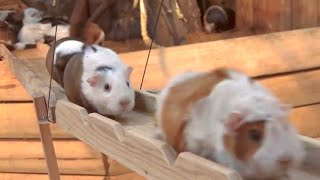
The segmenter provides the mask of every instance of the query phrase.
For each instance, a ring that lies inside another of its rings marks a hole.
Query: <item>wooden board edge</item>
[[[147,164],[135,162],[135,158],[129,159],[124,159],[111,153],[110,154],[110,149],[118,147],[130,153],[130,149],[136,149],[141,148],[146,150],[151,149],[149,153],[153,153],[152,157],[157,157],[160,164],[165,167],[174,174],[184,173],[188,174],[189,169],[184,169],[186,165],[192,168],[193,173],[196,172],[202,174],[207,177],[217,177],[224,180],[235,179],[241,179],[239,174],[227,167],[223,167],[211,161],[210,162],[199,156],[190,153],[178,155],[177,160],[172,158],[177,156],[168,145],[164,142],[145,136],[139,132],[135,132],[135,130],[127,130],[122,127],[120,123],[95,113],[91,114],[87,114],[85,109],[79,106],[69,102],[61,100],[59,100],[56,107],[57,123],[59,127],[72,134],[79,139],[87,143],[94,148],[99,151],[114,159],[143,176],[151,178],[151,177],[159,172],[157,172],[150,170],[146,174],[144,168],[148,169]],[[102,140],[98,142],[97,138],[92,139],[90,138],[95,136]],[[142,152],[138,156],[145,156]],[[150,161],[147,158],[141,161]],[[114,145],[108,144],[110,142],[114,143]],[[107,147],[109,146],[114,146],[111,148]]]

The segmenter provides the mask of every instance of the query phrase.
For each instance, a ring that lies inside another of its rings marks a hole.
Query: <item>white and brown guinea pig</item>
[[[160,94],[156,114],[161,133],[161,137],[169,143],[178,152],[188,151],[217,162],[223,165],[236,170],[245,178],[250,179],[278,178],[286,175],[292,169],[298,167],[303,160],[305,155],[305,151],[303,145],[299,139],[296,129],[289,123],[288,118],[289,109],[288,105],[283,104],[270,92],[260,84],[242,73],[231,69],[218,69],[207,72],[186,72],[172,79]]]
[[[135,104],[135,94],[130,82],[130,75],[132,71],[131,67],[124,64],[116,53],[110,49],[102,47],[98,45],[93,45],[91,46],[87,46],[82,53],[74,55],[66,65],[63,78],[64,88],[69,100],[87,109],[89,113],[94,112],[107,116],[116,116],[132,110]]]
[[[52,78],[63,87],[63,75],[65,67],[68,62],[73,55],[82,51],[83,47],[88,45],[97,44],[102,44],[104,40],[104,33],[98,25],[94,23],[90,22],[75,25],[71,25],[69,31],[71,37],[65,37],[56,41],[54,45],[54,37],[50,40],[52,45],[49,50],[47,54],[46,61],[46,66],[50,75],[53,70]],[[54,64],[53,66],[52,68],[52,64]]]

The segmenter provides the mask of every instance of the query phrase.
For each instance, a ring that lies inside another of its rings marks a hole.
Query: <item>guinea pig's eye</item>
[[[248,134],[250,139],[256,142],[260,142],[262,138],[262,135],[260,131],[256,129],[253,129],[249,130]]]
[[[110,90],[110,85],[108,84],[107,83],[104,87],[105,90],[108,91]]]
[[[128,83],[127,81],[127,86],[130,87],[129,81]]]

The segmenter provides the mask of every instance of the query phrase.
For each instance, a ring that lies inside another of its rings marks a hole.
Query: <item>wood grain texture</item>
[[[320,137],[320,106],[318,103],[317,105],[305,106],[306,107],[295,108],[290,115],[290,120],[294,126],[298,129],[299,134],[310,137],[317,138],[315,137]]]
[[[34,98],[34,105],[36,112],[37,116],[37,120],[40,133],[40,137],[42,145],[42,147],[45,159],[48,175],[50,180],[60,180],[60,174],[57,162],[57,159],[54,146],[53,143],[49,121],[45,119],[42,118],[47,118],[48,116],[47,106],[46,104],[46,100],[43,95],[42,97]]]
[[[41,142],[33,140],[25,141],[21,140],[13,141],[8,141],[0,140],[0,172],[25,173],[47,173],[47,170],[43,153],[42,148]],[[101,154],[84,143],[76,140],[70,141],[54,141],[54,143],[59,169],[61,174],[73,174],[96,175],[106,175],[106,174],[101,156]],[[132,172],[132,171],[117,162],[117,161],[109,159],[108,162],[110,164],[109,173],[110,176],[124,174]]]
[[[241,179],[236,173],[229,169],[201,158],[190,153],[182,153],[177,156],[172,150],[170,146],[164,142],[157,140],[153,137],[155,130],[153,125],[154,121],[152,115],[146,114],[142,112],[133,112],[128,117],[127,122],[131,121],[131,125],[126,124],[121,121],[117,122],[113,120],[104,117],[97,114],[89,114],[82,108],[66,101],[58,101],[57,107],[58,125],[63,129],[73,134],[78,138],[98,150],[112,158],[121,162],[144,177],[154,179],[196,179],[200,173],[202,178],[231,179]],[[318,167],[311,163],[307,163],[310,167],[304,167],[292,173],[292,179],[310,178],[315,180],[318,176]],[[308,148],[308,156],[316,156],[313,149]],[[313,161],[319,161],[320,157],[316,157]],[[146,122],[141,122],[141,119],[145,119]]]
[[[292,19],[292,29],[296,29],[307,28],[315,27],[317,26],[319,14],[318,10],[318,6],[319,0],[291,0],[292,2],[292,9],[291,13]]]
[[[294,73],[289,75],[285,75],[274,77],[264,79],[260,81],[263,85],[273,92],[276,96],[280,98],[283,102],[291,104],[293,106],[300,106],[312,104],[320,102],[320,69],[318,70],[310,71],[306,72]]]
[[[236,3],[236,25],[237,29],[249,29],[253,27],[254,17],[254,11],[253,7],[254,3],[254,0],[249,0],[241,1],[237,0]]]
[[[166,48],[164,50],[165,63],[170,77],[166,77],[162,70],[157,49],[152,49],[143,85],[143,90],[150,90],[163,88],[170,78],[187,70],[204,71],[223,66],[239,69],[251,76],[256,76],[273,74],[301,70],[320,66],[319,55],[320,57],[320,28],[313,28],[308,29],[262,35],[231,39],[227,40],[193,44],[182,46]],[[139,89],[147,57],[148,51],[135,52],[120,54],[124,62],[134,67],[131,78],[134,87]]]
[[[57,115],[57,124],[62,128],[101,152],[116,160],[145,177],[149,179],[195,179],[199,178],[232,179],[240,179],[238,174],[231,170],[209,161],[189,153],[181,153],[176,160],[174,151],[168,145],[163,142],[155,140],[151,137],[150,130],[138,130],[144,126],[139,120],[149,118],[145,115],[137,116],[135,120],[133,115],[130,116],[130,122],[136,121],[141,126],[130,126],[125,129],[117,122],[96,114],[92,114],[88,115],[85,109],[63,100],[58,102],[56,109]]]
[[[105,179],[112,180],[146,180],[143,177],[135,173],[129,173],[127,174],[107,177],[103,176],[99,176],[73,175],[63,175],[61,176],[61,180],[107,180]],[[22,179],[43,180],[47,180],[48,178],[48,176],[44,174],[27,174],[7,173],[0,173],[0,176],[2,180],[11,180]]]
[[[0,64],[0,102],[3,101],[32,101],[32,99],[30,96],[23,87],[20,82],[16,79],[14,75],[11,71],[7,61],[1,61]]]
[[[16,55],[16,57],[10,52],[2,45],[0,45],[0,48],[4,57],[10,61],[8,61],[12,70],[16,77],[21,83],[28,93],[34,98],[39,97],[44,95],[48,99],[49,92],[49,88],[48,84],[50,83],[50,78],[46,69],[44,65],[44,59],[43,57],[45,54],[39,50],[37,54],[36,52],[37,50],[33,49],[25,50],[27,51],[31,50],[29,57],[27,52],[23,51],[19,51],[20,55]],[[67,99],[66,95],[65,95],[63,90],[58,84],[53,81],[51,91],[51,96],[49,104],[50,107],[54,107],[57,99]],[[42,63],[38,69],[31,70],[30,68],[33,68],[34,63],[33,61],[43,62]],[[16,58],[21,56],[25,58],[19,59]],[[25,57],[23,56],[24,52],[25,52]],[[30,62],[27,65],[26,62]],[[44,77],[46,79],[40,79]],[[47,74],[44,76],[42,75]]]
[[[253,4],[254,14],[254,27],[255,31],[262,32],[275,32],[289,30],[291,29],[291,0],[280,0],[276,1],[264,0],[254,0],[254,6]]]
[[[8,104],[0,104],[0,115],[1,119],[0,128],[0,138],[7,138],[11,139],[22,138],[40,138],[39,134],[39,130],[37,126],[37,121],[34,108],[32,103],[12,103]],[[51,131],[52,129],[53,138],[65,138],[69,139],[74,137],[66,133],[62,129],[57,128],[55,124],[51,124]]]

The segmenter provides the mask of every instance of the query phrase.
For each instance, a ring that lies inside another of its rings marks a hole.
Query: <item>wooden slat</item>
[[[0,126],[0,138],[40,138],[39,134],[39,130],[37,126],[37,122],[34,108],[32,103],[11,103],[9,104],[0,104],[0,115],[1,119]],[[66,133],[61,129],[57,128],[55,124],[51,125],[52,134],[54,138],[74,138],[74,137]]]
[[[293,106],[299,106],[311,104],[318,103],[320,102],[320,69],[312,71],[296,73],[292,74],[268,78],[260,81],[264,85],[283,101],[292,105]]]
[[[0,64],[0,102],[3,101],[32,101],[31,97],[30,96],[22,86],[20,82],[16,79],[14,75],[11,71],[7,63],[7,61],[2,61]]]
[[[312,137],[317,138],[315,137],[320,137],[320,104],[316,105],[308,106],[305,107],[295,108],[290,115],[290,120],[293,124],[298,130],[300,134],[305,136]]]
[[[131,173],[122,175],[115,176],[111,176],[107,178],[108,177],[102,176],[92,176],[74,175],[63,175],[61,176],[61,180],[104,180],[108,179],[109,180],[146,180],[143,177],[135,173]],[[12,180],[23,179],[30,180],[28,179],[35,180],[48,180],[48,176],[44,174],[26,174],[8,173],[0,173],[0,176],[2,180]]]
[[[169,74],[168,78],[164,75],[159,62],[158,50],[152,49],[143,85],[144,90],[163,88],[169,78],[187,70],[203,71],[218,67],[224,66],[236,68],[241,70],[252,76],[257,76],[306,69],[320,66],[320,28],[307,29],[256,36],[247,37],[188,45],[175,47],[165,48],[165,61]],[[131,52],[120,55],[124,62],[134,67],[131,79],[135,88],[139,88],[140,86],[148,52],[148,51]]]
[[[254,0],[254,4],[253,8],[254,14],[254,28],[256,31],[263,32],[276,32],[280,31],[289,30],[291,29],[291,0],[272,1],[268,0]]]
[[[21,140],[15,141],[0,141],[0,172],[27,173],[47,173],[47,170],[43,153],[42,146],[40,141],[25,141]],[[54,141],[54,143],[60,174],[76,174],[99,175],[106,175],[102,159],[101,158],[101,154],[84,143],[79,141]],[[128,173],[132,171],[113,160],[109,160],[108,163],[110,164],[109,175],[119,175]]]
[[[229,179],[240,179],[237,175],[218,165],[194,155],[190,153],[181,153],[175,160],[175,156],[170,147],[153,138],[154,128],[147,123],[143,124],[141,119],[152,121],[148,114],[138,113],[129,115],[131,124],[132,125],[128,125],[114,121],[96,114],[88,114],[84,109],[80,107],[65,101],[58,101],[57,110],[59,128],[60,127],[74,134],[78,138],[94,147],[98,150],[126,165],[145,177],[152,179],[196,179],[195,174],[202,174],[202,178]],[[307,163],[311,167],[304,167],[293,172],[293,179],[297,179],[307,178],[316,179],[318,167],[313,163]],[[316,156],[314,148],[308,150],[308,157],[312,157]],[[320,160],[318,157],[313,160],[315,162]],[[193,173],[189,174],[191,168]],[[129,149],[135,151],[126,151]]]
[[[318,1],[318,6],[317,4],[318,12],[318,17],[317,22],[319,23],[317,23],[319,27],[320,25],[320,1]]]
[[[308,28],[312,27],[316,27],[318,22],[318,6],[319,0],[292,0],[292,13],[291,11],[292,19],[292,29]]]
[[[175,154],[171,148],[168,145],[156,140],[150,136],[148,130],[144,130],[143,132],[134,130],[139,127],[142,128],[146,124],[141,124],[141,120],[148,120],[148,116],[130,116],[130,122],[136,122],[135,126],[133,125],[126,130],[117,122],[106,118],[96,114],[87,115],[86,111],[80,107],[65,101],[58,101],[56,112],[57,112],[57,123],[60,127],[76,136],[81,140],[89,144],[99,151],[105,154],[109,157],[116,160],[145,177],[149,179],[174,179],[178,180],[197,179],[201,173],[202,179],[208,179],[212,178],[222,180],[226,179],[235,180],[240,180],[238,174],[230,169],[225,168],[207,160],[200,158],[189,153],[181,153],[175,162]]]
[[[255,0],[246,0],[244,1],[236,1],[236,25],[237,29],[249,29],[253,27],[254,16],[253,1]]]

